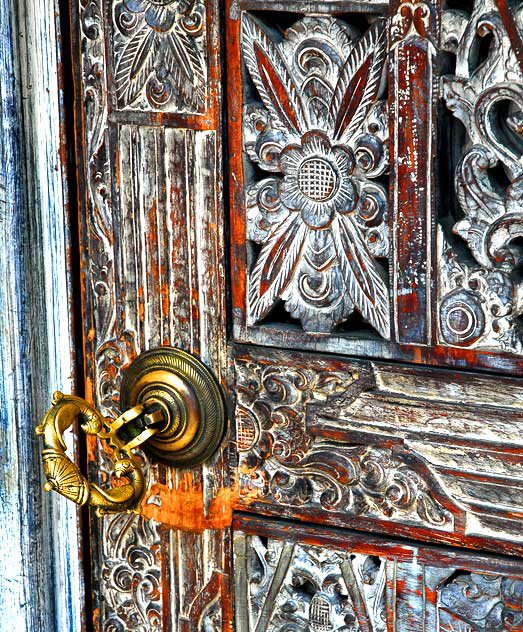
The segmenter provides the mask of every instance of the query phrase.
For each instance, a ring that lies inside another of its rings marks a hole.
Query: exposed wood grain
[[[433,133],[435,118],[434,84],[435,80],[433,64],[436,51],[433,42],[437,40],[436,6],[432,3],[407,3],[400,0],[391,4],[390,34],[392,47],[389,67],[389,83],[391,110],[390,124],[391,130],[391,230],[393,237],[393,261],[392,265],[394,317],[396,340],[405,343],[430,345],[432,337],[432,275],[434,198],[433,163],[435,152]]]
[[[523,551],[521,524],[521,462],[522,387],[520,380],[508,378],[480,378],[466,374],[422,368],[416,369],[285,352],[238,349],[236,358],[238,401],[236,416],[236,441],[239,454],[239,507],[278,516],[290,516],[338,526],[348,526],[519,554]]]
[[[72,341],[68,209],[65,175],[65,149],[62,94],[61,43],[54,2],[43,6],[30,0],[16,3],[3,2],[0,11],[0,132],[1,159],[0,178],[0,275],[2,279],[0,292],[1,420],[3,443],[0,471],[0,486],[2,501],[0,560],[0,607],[2,622],[23,632],[38,630],[85,630],[84,591],[79,548],[79,510],[62,499],[44,495],[41,484],[40,445],[34,434],[34,426],[49,406],[52,391],[59,389],[70,391],[74,388],[74,346]],[[74,453],[76,442],[67,436],[68,445]]]

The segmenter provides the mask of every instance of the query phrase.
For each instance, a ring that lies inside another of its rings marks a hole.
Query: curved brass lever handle
[[[42,454],[44,470],[47,480],[44,486],[45,491],[54,490],[79,505],[89,504],[95,507],[99,516],[109,512],[140,512],[137,508],[144,491],[144,475],[134,456],[125,450],[123,445],[115,445],[115,433],[107,429],[107,423],[100,413],[81,398],[71,395],[65,395],[58,391],[53,394],[53,406],[46,414],[41,424],[36,427],[36,434],[43,436],[44,447]],[[115,461],[114,472],[117,478],[125,475],[131,483],[105,490],[87,480],[76,465],[66,454],[67,447],[63,440],[63,434],[72,424],[76,418],[84,419],[81,428],[88,434],[110,439],[114,446],[120,449],[124,456]],[[139,412],[140,406],[133,413]]]
[[[121,390],[121,407],[125,412],[115,420],[106,419],[94,408],[81,398],[56,392],[53,398],[53,405],[36,429],[37,434],[43,436],[44,447],[42,457],[47,482],[43,487],[48,491],[54,490],[81,506],[88,503],[95,507],[98,515],[111,512],[140,512],[139,505],[145,489],[144,475],[131,449],[139,446],[153,458],[177,466],[191,466],[203,462],[215,452],[223,436],[226,418],[222,391],[215,377],[199,359],[181,350],[168,346],[141,354],[124,373]],[[63,435],[77,417],[82,421],[81,427],[88,434],[107,440],[119,454],[113,469],[117,478],[125,476],[130,482],[105,490],[87,480],[76,465],[67,455]]]

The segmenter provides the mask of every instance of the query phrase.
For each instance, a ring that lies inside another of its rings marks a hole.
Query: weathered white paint
[[[52,0],[0,0],[0,365],[2,372],[0,383],[0,433],[3,437],[0,457],[0,620],[19,632],[81,631],[84,591],[79,562],[78,511],[58,495],[44,496],[41,485],[40,447],[33,428],[49,404],[52,391],[60,388],[70,392],[74,386],[70,308],[66,188],[60,159],[61,99],[59,80],[59,34],[57,26],[57,7]]]

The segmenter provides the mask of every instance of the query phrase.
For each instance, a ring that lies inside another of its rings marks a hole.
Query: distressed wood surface
[[[521,488],[523,393],[520,379],[479,377],[463,373],[353,361],[288,352],[238,348],[235,361],[238,398],[236,413],[236,444],[238,451],[240,509],[352,528],[399,534],[432,541],[452,543],[522,555],[523,547]]]
[[[123,369],[142,351],[167,344],[198,354],[223,383],[226,369],[223,236],[223,215],[221,193],[220,76],[217,2],[102,2],[98,0],[76,4],[73,19],[74,56],[78,59],[76,81],[82,203],[83,289],[87,396],[111,416],[118,414],[119,387]],[[115,515],[92,521],[94,621],[95,630],[230,630],[227,533],[231,520],[230,484],[224,448],[207,464],[186,471],[144,461],[148,482],[140,516]],[[106,483],[112,466],[105,448],[91,443],[88,459],[93,476]]]
[[[300,3],[230,2],[228,6],[228,57],[230,64],[229,123],[234,329],[236,341],[281,347],[343,353],[439,365],[518,372],[523,369],[520,350],[519,299],[521,288],[514,270],[519,264],[519,165],[522,154],[518,105],[521,86],[521,11],[502,3],[477,1],[460,13],[439,3],[397,2],[389,6],[367,3],[325,3],[321,17],[301,17],[284,11],[308,12]],[[383,57],[373,36],[381,17],[387,18],[387,52]],[[443,102],[470,130],[465,142],[438,103]],[[390,123],[390,138],[380,127],[377,102],[379,98]],[[379,68],[388,74],[388,98],[376,88]],[[507,133],[487,123],[497,115],[506,121]],[[349,87],[351,102],[337,100],[342,87]],[[336,121],[336,106],[343,105],[344,121]],[[465,243],[479,265],[470,265]],[[488,34],[495,33],[496,41],[488,51]],[[343,28],[349,39],[339,50]],[[476,160],[476,176],[466,161]],[[307,57],[301,57],[305,40],[308,44]],[[505,115],[502,103],[513,103]]]
[[[349,531],[342,532],[242,516],[234,521],[236,563],[235,582],[237,594],[237,629],[241,632],[296,630],[307,628],[314,630],[385,632],[434,632],[496,630],[518,630],[523,619],[521,596],[523,588],[523,566],[520,560],[434,548],[368,536],[363,541],[360,535]]]
[[[79,510],[60,497],[43,494],[39,443],[34,434],[34,426],[49,406],[54,389],[74,389],[74,346],[72,338],[70,237],[69,233],[62,93],[61,36],[54,3],[41,4],[26,0],[15,3],[2,2],[0,8],[0,108],[0,251],[0,350],[2,373],[0,386],[2,450],[0,460],[0,491],[2,510],[0,521],[0,610],[3,624],[24,632],[63,630],[78,632],[85,629],[84,588],[81,564]],[[76,445],[72,435],[65,438],[74,454]]]

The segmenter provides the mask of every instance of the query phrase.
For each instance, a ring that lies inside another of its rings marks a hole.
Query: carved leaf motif
[[[307,227],[301,223],[299,214],[293,213],[275,227],[265,243],[259,256],[252,274],[250,284],[250,303],[252,314],[255,320],[262,318],[272,307],[276,299],[284,290],[291,280],[294,273],[297,260],[299,258],[307,231]]]
[[[279,50],[258,22],[248,14],[244,14],[242,23],[244,48],[244,57],[247,67],[263,101],[265,106],[271,114],[275,127],[299,136],[307,130],[307,116],[295,82]]]
[[[337,224],[333,231],[334,241],[345,284],[352,300],[365,318],[375,327],[384,338],[390,338],[390,318],[388,289],[383,280],[357,226],[350,216],[340,214],[336,219]]]
[[[275,42],[259,20],[245,13],[242,24],[242,48],[244,61],[264,107],[256,100],[243,107],[245,154],[263,170],[282,173],[282,178],[250,182],[246,189],[249,238],[263,245],[250,276],[247,322],[253,326],[266,316],[279,298],[292,316],[300,320],[305,331],[313,333],[330,332],[356,309],[384,337],[390,337],[388,287],[374,258],[388,255],[387,200],[385,189],[371,180],[386,172],[388,160],[385,141],[388,133],[386,104],[380,100],[386,53],[385,20],[377,19],[359,40],[350,26],[340,20],[327,17],[305,17],[289,29],[283,41]],[[294,219],[280,219],[289,212]]]
[[[204,106],[206,93],[205,5],[202,0],[193,0],[189,2],[160,2],[156,0],[115,0],[112,4],[113,26],[113,56],[115,61],[114,80],[117,105],[120,109],[142,110],[155,109],[187,112],[194,111],[201,112]]]
[[[350,53],[340,74],[339,80],[332,97],[330,108],[330,114],[335,119],[334,138],[347,142],[353,137],[360,127],[377,96],[383,74],[384,62],[386,54],[386,43],[385,20],[377,20],[360,40]]]
[[[145,26],[136,32],[127,44],[116,68],[115,79],[117,94],[118,99],[128,103],[132,103],[140,93],[153,68],[155,55],[158,49],[156,35],[154,31]]]

